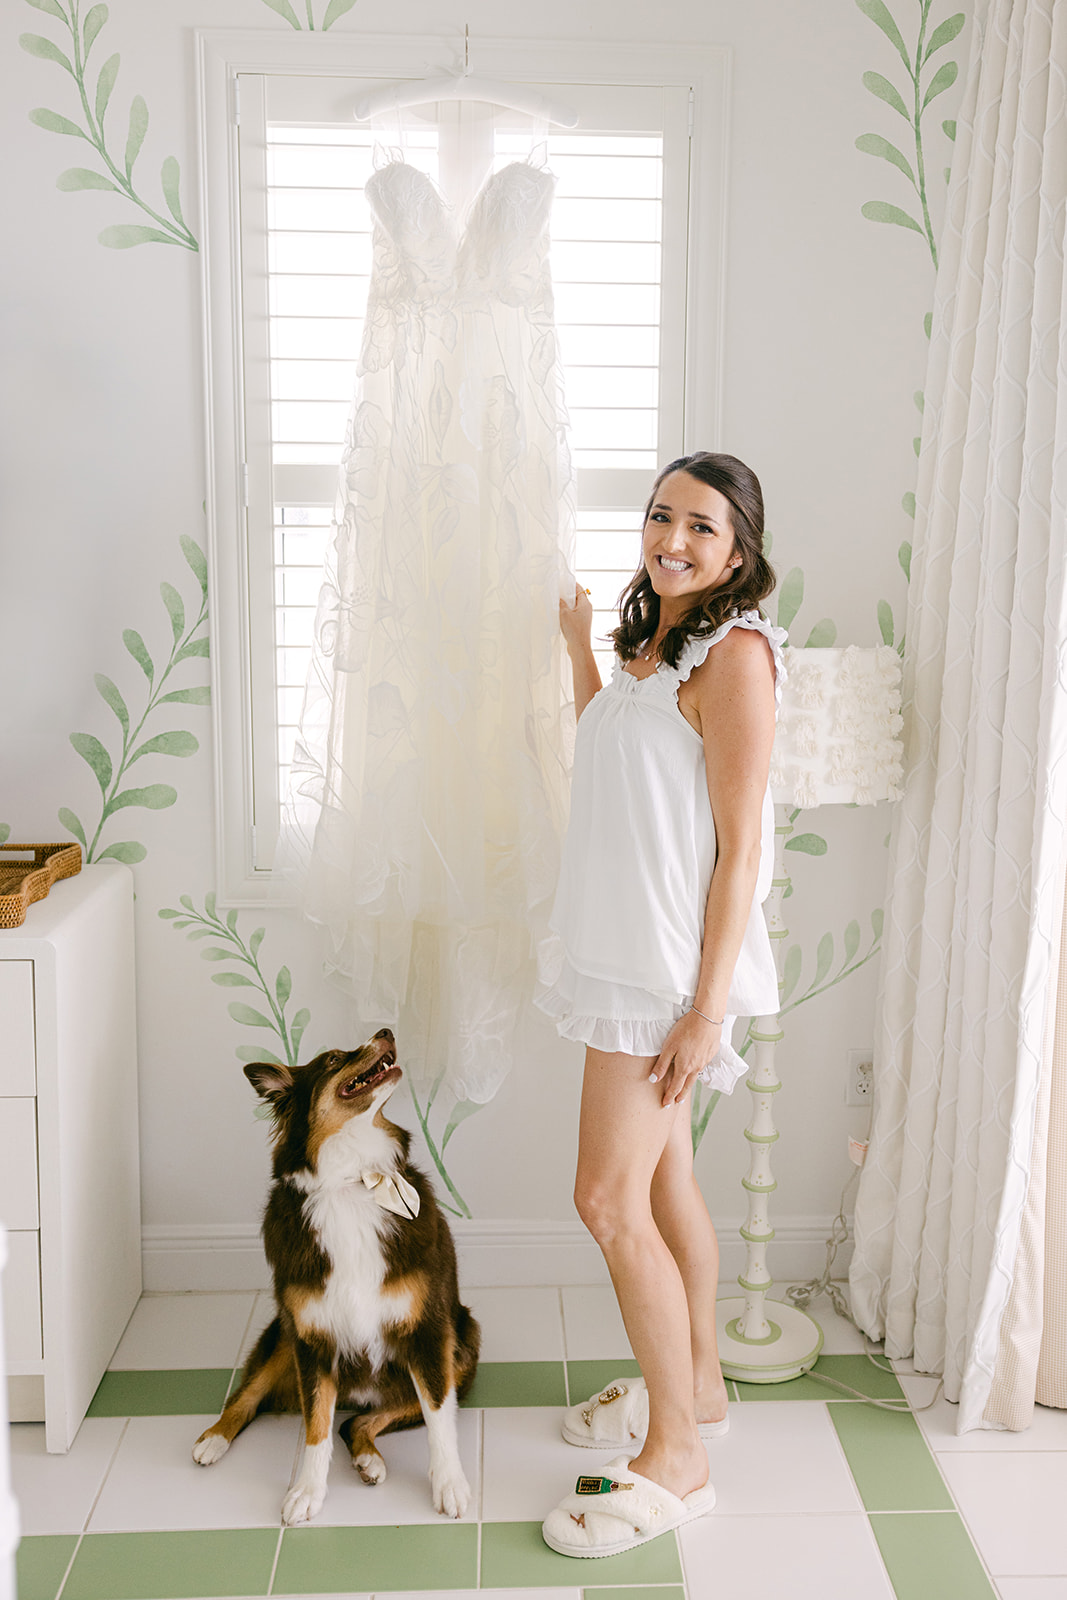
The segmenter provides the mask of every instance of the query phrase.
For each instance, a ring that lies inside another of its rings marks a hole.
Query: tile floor
[[[540,1518],[598,1458],[565,1445],[558,1433],[558,1408],[634,1368],[609,1288],[483,1288],[466,1294],[483,1327],[483,1362],[460,1424],[461,1452],[475,1493],[468,1518],[453,1524],[436,1517],[430,1504],[423,1430],[386,1437],[387,1482],[364,1487],[338,1445],[326,1505],[311,1527],[281,1530],[278,1509],[301,1443],[296,1418],[261,1417],[214,1468],[199,1469],[189,1456],[192,1441],[217,1412],[250,1343],[270,1314],[269,1298],[252,1294],[153,1295],[142,1299],[70,1454],[48,1457],[39,1425],[13,1426],[13,1474],[24,1534],[18,1557],[20,1600],[164,1600],[328,1594],[350,1600],[386,1593],[394,1600],[572,1600],[759,1600],[785,1592],[797,1600],[1067,1600],[1067,1414],[1042,1410],[1026,1434],[954,1434],[954,1409],[941,1398],[929,1410],[889,1412],[849,1399],[809,1378],[774,1386],[734,1385],[730,1435],[708,1446],[719,1500],[714,1514],[625,1556],[580,1563],[551,1553],[540,1540]],[[867,1363],[859,1335],[823,1301],[814,1309],[827,1337],[818,1369],[876,1397],[901,1396],[921,1408],[935,1386],[903,1365],[899,1380]]]

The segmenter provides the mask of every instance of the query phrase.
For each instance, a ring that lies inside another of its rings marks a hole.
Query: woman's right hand
[[[576,585],[574,603],[570,604],[561,598],[559,605],[560,626],[568,650],[572,658],[590,651],[593,610],[588,591],[580,585]]]

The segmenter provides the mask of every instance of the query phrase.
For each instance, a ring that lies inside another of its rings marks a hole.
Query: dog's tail
[[[472,1385],[479,1357],[481,1337],[480,1326],[467,1307],[459,1304],[455,1321],[455,1369],[457,1398],[463,1399]]]

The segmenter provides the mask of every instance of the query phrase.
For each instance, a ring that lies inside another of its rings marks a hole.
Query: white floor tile
[[[787,1595],[793,1600],[893,1600],[893,1592],[865,1515],[819,1516],[728,1516],[715,1512],[678,1530],[689,1600],[721,1600],[725,1597]]]
[[[555,1288],[472,1288],[464,1292],[463,1298],[481,1325],[481,1359],[489,1362],[562,1360],[564,1352],[559,1290]]]
[[[84,1528],[125,1427],[125,1418],[86,1418],[70,1450],[64,1455],[46,1454],[44,1424],[15,1424],[10,1427],[12,1487],[18,1502],[22,1534],[29,1535],[79,1533]]]
[[[839,1316],[829,1295],[824,1294],[815,1298],[807,1309],[807,1313],[817,1322],[823,1333],[823,1354],[864,1354],[866,1349],[863,1333],[847,1319]],[[774,1286],[767,1298],[785,1302],[787,1291],[791,1286],[786,1282]],[[720,1294],[726,1292],[721,1285]],[[874,1346],[877,1351],[881,1346]]]
[[[899,1363],[893,1362],[901,1387],[920,1420],[925,1416],[930,1417],[944,1401],[940,1378],[933,1375],[901,1372]]]
[[[712,1443],[710,1457],[719,1513],[726,1515],[787,1515],[803,1513],[832,1514],[858,1512],[862,1506],[825,1405],[801,1402],[769,1401],[744,1403],[730,1407],[730,1434]]]
[[[1034,1418],[1029,1428],[1019,1432],[1000,1430],[974,1430],[962,1435],[956,1433],[959,1407],[951,1404],[941,1395],[931,1407],[917,1412],[917,1419],[932,1449],[938,1452],[969,1453],[989,1453],[1049,1451],[1067,1452],[1067,1412],[1040,1406],[1035,1407]],[[912,1403],[920,1407],[930,1390],[931,1379],[901,1378],[901,1384]]]
[[[1016,1576],[1067,1575],[1067,1532],[1064,1525],[1064,1509],[1067,1504],[1067,1452],[943,1452],[937,1460],[991,1574]]]
[[[1055,1577],[1002,1577],[996,1580],[996,1585],[1000,1600],[1067,1600],[1067,1576]]]
[[[633,1359],[628,1340],[612,1287],[608,1285],[566,1286],[562,1291],[567,1359],[572,1360]]]
[[[251,1293],[210,1293],[149,1295],[141,1298],[110,1364],[114,1370],[140,1370],[232,1367],[236,1362],[256,1297]]]
[[[237,1365],[242,1366],[254,1347],[261,1333],[273,1319],[276,1313],[276,1306],[273,1294],[269,1292],[261,1292],[256,1296],[254,1306],[248,1322],[237,1360]]]
[[[429,1461],[428,1438],[424,1427],[382,1436],[378,1444],[389,1474],[384,1482],[373,1486],[365,1485],[353,1467],[345,1443],[337,1437],[330,1469],[327,1500],[314,1522],[314,1526],[371,1526],[428,1523],[446,1520],[434,1510],[428,1474]],[[479,1457],[481,1412],[461,1409],[457,1428],[461,1461],[472,1491],[471,1503],[463,1522],[477,1522],[480,1499]]]
[[[256,1419],[218,1462],[207,1468],[193,1462],[191,1451],[196,1438],[216,1416],[185,1416],[132,1418],[90,1522],[90,1531],[172,1530],[279,1526],[280,1509],[291,1475],[303,1427],[297,1417],[267,1416]]]
[[[578,1476],[592,1471],[620,1452],[616,1449],[601,1451],[573,1447],[560,1438],[560,1411],[553,1407],[495,1408],[484,1412],[484,1467],[483,1520],[490,1521],[541,1520],[573,1487]]]

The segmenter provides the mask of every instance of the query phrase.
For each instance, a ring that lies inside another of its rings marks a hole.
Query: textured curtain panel
[[[1065,904],[1056,977],[1037,1101],[1028,1192],[1022,1217],[1014,1277],[1000,1329],[999,1352],[985,1413],[987,1423],[1018,1432],[1031,1423],[1035,1401],[1051,1406],[1067,1408],[1067,937],[1067,908]]]
[[[938,279],[928,380],[904,675],[909,722],[906,790],[894,823],[883,989],[876,1043],[876,1095],[871,1147],[857,1202],[852,1294],[857,1320],[895,1356],[913,1355],[920,1370],[944,1373],[947,1396],[961,1402],[960,1430],[991,1424],[985,1413],[1014,1274],[1030,1173],[1047,1012],[1062,911],[1064,846],[1067,841],[1067,608],[1064,603],[1067,394],[1064,234],[1067,193],[1067,6],[1052,0],[988,0],[978,4]]]

